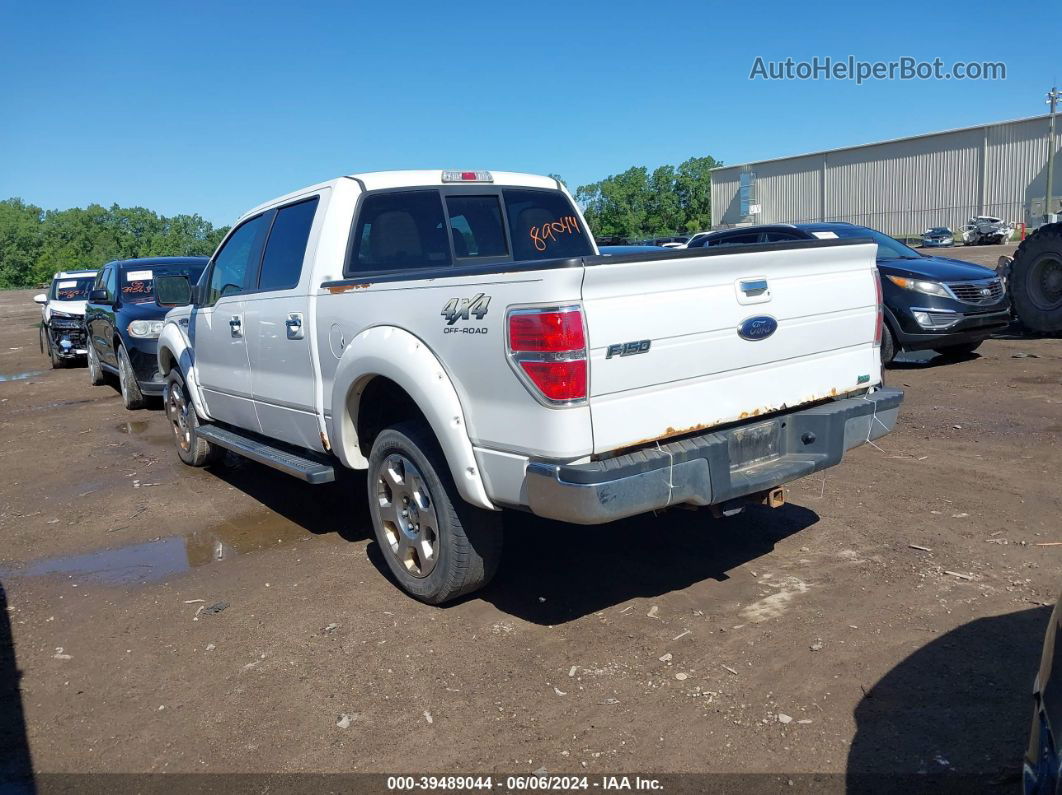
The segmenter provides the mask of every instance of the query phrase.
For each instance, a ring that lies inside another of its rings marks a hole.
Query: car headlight
[[[127,330],[130,336],[137,338],[158,338],[162,331],[164,325],[164,321],[133,320],[129,325]]]
[[[947,298],[953,297],[942,283],[896,276],[892,275],[886,276],[891,282],[899,287],[929,295]]]

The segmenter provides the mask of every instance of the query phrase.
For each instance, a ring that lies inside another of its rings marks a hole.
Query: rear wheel
[[[941,347],[934,350],[939,354],[948,357],[963,357],[971,354],[979,348],[983,341],[979,341]]]
[[[225,451],[198,436],[199,422],[181,373],[174,367],[167,376],[163,397],[164,409],[173,431],[178,454],[182,461],[191,466],[204,466],[219,460]]]
[[[124,345],[119,342],[118,354],[119,386],[125,408],[131,410],[143,408],[147,403],[141,391],[127,351]]]
[[[442,452],[430,431],[421,423],[407,422],[382,431],[373,443],[368,469],[368,488],[370,507],[375,533],[388,567],[404,590],[416,598],[431,604],[440,604],[479,589],[488,583],[496,571],[501,555],[502,533],[499,514],[470,506],[459,496]]]

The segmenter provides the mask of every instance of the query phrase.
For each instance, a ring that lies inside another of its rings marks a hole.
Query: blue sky
[[[709,153],[728,164],[1044,113],[1043,95],[1062,71],[1062,55],[1035,36],[1042,7],[991,3],[919,4],[679,2],[463,2],[165,3],[28,3],[0,0],[0,197],[18,196],[49,209],[117,202],[171,213],[198,212],[219,225],[272,196],[345,173],[397,168],[487,168],[561,174],[573,188],[635,165],[655,166]],[[748,80],[753,61],[851,56],[864,60],[923,59],[1004,61],[1008,69],[1005,81],[770,82]]]

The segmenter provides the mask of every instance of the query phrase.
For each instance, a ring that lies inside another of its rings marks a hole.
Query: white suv
[[[87,351],[84,319],[86,302],[96,277],[96,270],[79,270],[55,273],[48,292],[36,295],[33,300],[41,305],[42,321],[40,336],[41,350],[48,353],[53,368],[61,368],[86,355]]]

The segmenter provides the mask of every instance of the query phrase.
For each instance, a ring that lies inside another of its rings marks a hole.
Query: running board
[[[254,461],[286,473],[311,484],[329,483],[335,481],[335,471],[331,465],[315,458],[288,451],[228,429],[212,425],[200,425],[195,432],[203,439]]]

